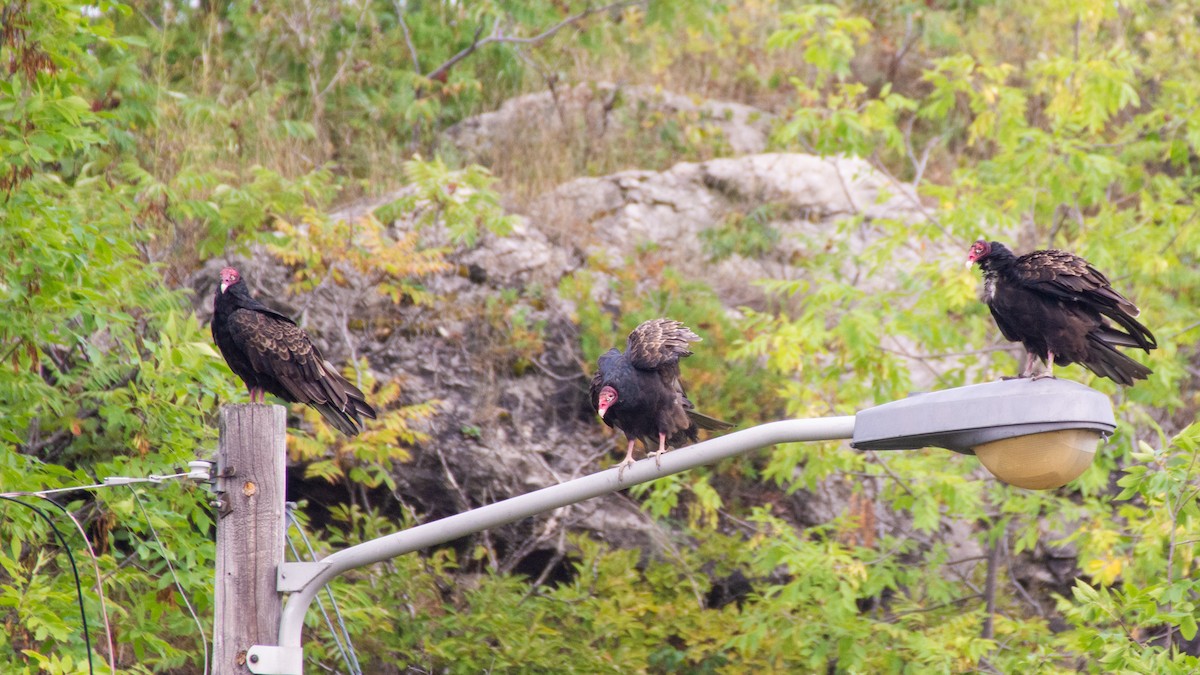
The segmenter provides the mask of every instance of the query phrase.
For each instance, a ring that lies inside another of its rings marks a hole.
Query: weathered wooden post
[[[213,671],[217,675],[248,674],[247,651],[253,645],[276,645],[282,605],[277,588],[277,568],[283,562],[285,527],[285,495],[286,409],[280,405],[238,404],[224,406],[220,412],[220,436],[217,484],[219,504],[216,534],[215,618],[214,625]]]

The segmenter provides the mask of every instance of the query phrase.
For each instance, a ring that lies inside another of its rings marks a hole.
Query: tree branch
[[[491,33],[486,38],[480,39],[483,29],[482,25],[477,28],[472,43],[424,76],[429,79],[442,79],[452,67],[482,47],[494,43],[504,43],[537,46],[563,29],[595,14],[637,5],[645,4],[645,0],[627,0],[610,4],[600,7],[589,7],[578,13],[566,18],[535,36],[526,38],[505,36],[500,27],[500,18],[496,17]]]
[[[995,636],[994,624],[996,609],[996,582],[999,552],[999,539],[989,545],[987,553],[987,564],[984,595],[986,604],[985,616],[981,635],[984,639],[993,640]]]
[[[414,72],[420,72],[419,57],[412,39],[410,30],[404,17],[405,13],[403,8],[399,0],[394,0],[394,5],[396,9],[398,22],[401,28],[412,60]]]

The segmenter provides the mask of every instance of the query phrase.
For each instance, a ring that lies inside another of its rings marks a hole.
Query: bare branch
[[[494,21],[492,32],[486,38],[480,39],[483,29],[482,25],[477,28],[471,44],[425,75],[428,79],[438,79],[445,76],[449,69],[482,47],[494,43],[503,43],[536,46],[553,36],[564,28],[595,14],[645,4],[645,0],[626,1],[598,7],[589,7],[578,13],[566,18],[537,35],[526,38],[505,36],[501,30],[499,17]]]
[[[936,611],[967,602],[978,599],[983,597],[983,593],[977,593],[928,607],[899,612],[891,615],[886,622],[890,623],[894,623],[897,618],[909,615]]]
[[[413,71],[419,73],[420,69],[418,54],[412,39],[410,30],[404,17],[405,13],[404,9],[401,4],[401,0],[394,0],[398,22],[402,30],[413,64]]]
[[[425,77],[429,79],[437,79],[444,76],[448,70],[474,52],[480,47],[492,40],[491,35],[481,43],[479,37],[484,29],[481,24],[476,30],[471,44],[453,56],[445,62],[426,75]],[[497,20],[492,32],[495,32],[498,28],[499,18]]]
[[[961,243],[964,247],[968,243],[955,236],[950,230],[943,225],[936,215],[929,211],[913,191],[906,189],[903,183],[889,171],[879,155],[877,150],[869,160],[871,165],[882,174],[897,188],[898,192],[920,212],[922,216],[930,222],[952,240]]]
[[[910,497],[917,498],[915,494],[909,487],[906,482],[897,475],[878,452],[868,452],[867,459],[879,465],[897,485],[907,493]]]
[[[465,492],[455,477],[440,446],[435,444],[434,447],[446,478],[457,494],[461,509],[465,511],[471,509],[471,504]],[[484,549],[493,569],[499,569],[499,561],[489,531],[484,529],[481,533],[484,543]]]
[[[985,582],[985,611],[984,624],[980,635],[985,639],[993,640],[995,636],[994,625],[996,610],[996,580],[999,563],[999,539],[989,545],[987,553],[987,564]]]
[[[365,0],[362,3],[362,8],[356,21],[352,39],[349,48],[344,52],[344,56],[341,60],[336,71],[324,88],[320,91],[319,98],[323,99],[333,87],[339,83],[344,75],[346,67],[353,59],[359,37],[362,33],[362,25],[370,4]]]

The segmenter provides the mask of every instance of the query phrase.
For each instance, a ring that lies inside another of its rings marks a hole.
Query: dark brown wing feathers
[[[1092,301],[1105,305],[1109,305],[1135,317],[1140,313],[1135,305],[1111,288],[1108,278],[1084,259],[1065,251],[1051,249],[1033,252],[1017,258],[1014,267],[1019,275],[1028,283],[1036,286],[1042,291],[1068,299],[1079,300],[1083,296],[1093,296]]]
[[[250,296],[241,280],[223,292],[218,291],[213,322],[214,339],[233,371],[252,389],[262,389],[287,401],[307,404],[317,409],[329,423],[347,435],[354,435],[361,431],[363,417],[376,418],[376,412],[366,401],[363,393],[339,374],[324,358],[305,332],[284,316],[268,309]]]
[[[1129,335],[1121,344],[1132,341],[1129,345],[1149,350],[1157,347],[1156,340],[1150,331],[1135,319],[1141,312],[1135,304],[1113,289],[1108,278],[1083,258],[1063,250],[1050,249],[1037,251],[1018,257],[1013,266],[1017,276],[1032,289],[1061,299],[1084,304],[1117,323],[1128,331]]]
[[[626,356],[635,367],[646,370],[655,370],[667,365],[676,364],[676,370],[679,359],[693,354],[688,347],[689,343],[701,341],[701,338],[679,321],[661,318],[644,322],[631,332],[627,341]]]

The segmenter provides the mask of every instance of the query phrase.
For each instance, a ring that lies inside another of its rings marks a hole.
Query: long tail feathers
[[[1100,331],[1104,340],[1112,344],[1130,346],[1140,348],[1148,352],[1153,349],[1157,348],[1157,342],[1150,330],[1131,316],[1117,312],[1105,312],[1103,313],[1127,331],[1127,334],[1110,326],[1103,327]]]
[[[1087,360],[1082,364],[1097,374],[1111,379],[1119,384],[1126,386],[1132,385],[1136,379],[1146,379],[1153,371],[1149,368],[1116,350],[1113,345],[1126,343],[1107,339],[1105,334],[1094,334],[1088,336],[1091,344]]]
[[[722,430],[732,428],[734,424],[713,418],[698,412],[693,409],[687,409],[686,412],[689,418],[699,427],[708,430]]]
[[[310,403],[329,423],[343,433],[349,436],[357,435],[363,427],[362,417],[376,419],[376,411],[366,402],[364,393],[344,378],[326,363],[324,385],[328,389],[333,389],[323,403]],[[344,402],[341,406],[338,402]]]

